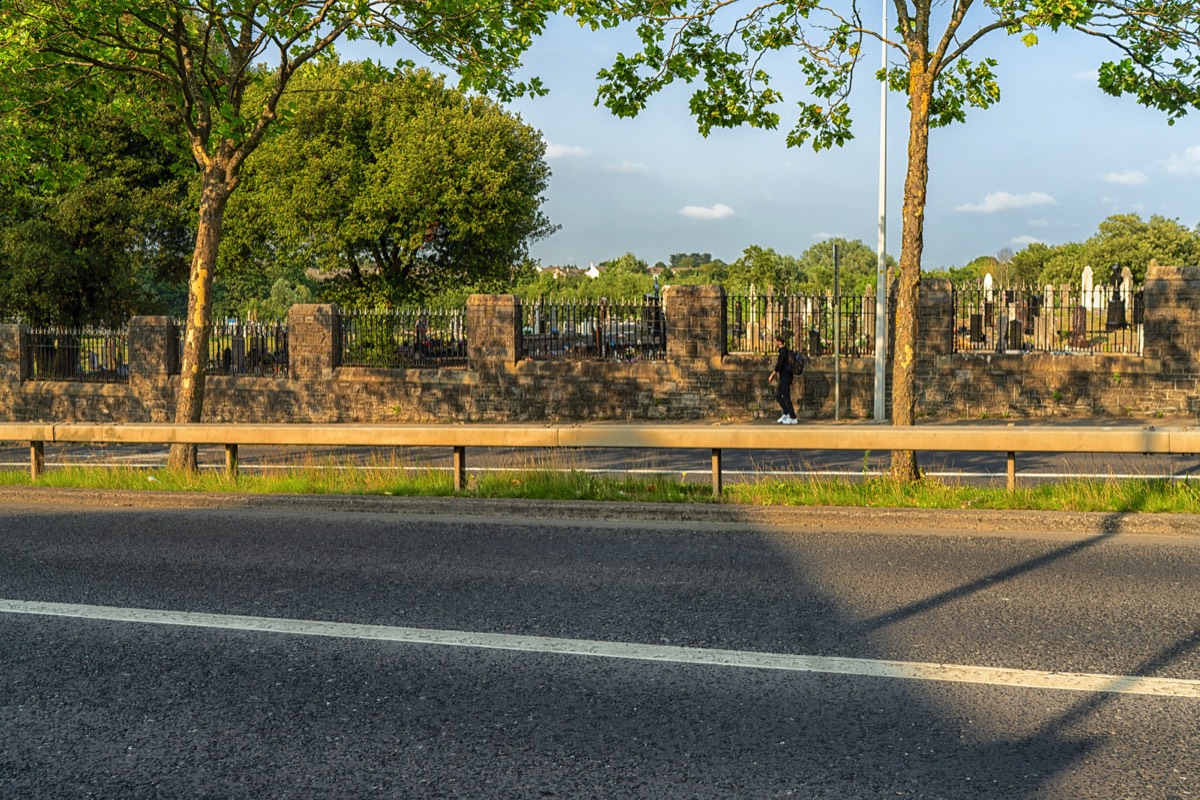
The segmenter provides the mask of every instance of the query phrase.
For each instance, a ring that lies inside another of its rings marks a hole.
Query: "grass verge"
[[[1186,513],[1200,512],[1200,482],[1153,479],[1094,479],[1046,483],[1015,490],[951,484],[930,477],[916,484],[903,484],[886,477],[786,479],[764,476],[758,480],[726,484],[722,500],[713,499],[709,483],[683,481],[671,475],[616,477],[598,475],[581,470],[521,469],[471,474],[466,489],[456,493],[449,473],[430,468],[413,470],[395,466],[358,469],[310,463],[268,473],[244,473],[235,481],[214,470],[189,473],[122,467],[65,466],[47,470],[35,484],[26,472],[0,472],[0,485],[160,491],[419,496],[461,496],[487,498],[713,503],[772,506],[846,506],[892,508],[1046,510],[1064,511]]]

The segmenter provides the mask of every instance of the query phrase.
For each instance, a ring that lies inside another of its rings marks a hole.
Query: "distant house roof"
[[[559,266],[551,266],[539,268],[540,272],[549,274],[557,279],[585,275],[585,271],[573,266]]]

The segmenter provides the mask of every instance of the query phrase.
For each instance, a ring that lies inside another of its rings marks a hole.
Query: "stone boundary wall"
[[[714,422],[774,418],[778,413],[767,378],[774,356],[724,353],[726,319],[723,289],[711,286],[678,286],[664,292],[668,352],[662,362],[521,361],[520,299],[510,295],[472,296],[467,307],[468,361],[466,368],[376,369],[338,365],[338,309],[330,305],[294,305],[289,320],[289,378],[208,376],[204,420],[211,422],[463,422],[631,420],[710,420]],[[1151,266],[1146,282],[1143,355],[1096,355],[955,353],[950,284],[929,278],[922,283],[917,371],[918,417],[925,419],[1056,417],[1178,417],[1200,415],[1200,268]],[[170,422],[178,380],[169,318],[140,316],[129,323],[130,377],[128,385],[29,381],[23,369],[24,327],[0,324],[0,421]],[[798,413],[804,418],[833,419],[834,359],[826,355],[813,358],[795,389]],[[841,358],[842,419],[872,417],[874,359]]]

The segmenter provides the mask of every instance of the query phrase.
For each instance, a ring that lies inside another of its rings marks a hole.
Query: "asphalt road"
[[[0,798],[285,797],[1183,798],[1200,796],[1200,538],[1195,519],[1073,515],[951,513],[740,509],[371,499],[154,497],[21,490],[0,497]],[[1066,672],[1105,676],[1074,690]]]

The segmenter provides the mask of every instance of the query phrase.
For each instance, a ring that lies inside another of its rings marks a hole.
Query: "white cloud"
[[[679,214],[688,218],[706,220],[714,220],[725,219],[736,215],[734,211],[731,207],[724,204],[716,204],[709,207],[687,206],[679,210]]]
[[[1023,246],[1036,243],[1043,243],[1043,240],[1030,235],[1022,235],[1013,238],[1010,243],[1014,245]]]
[[[1106,183],[1123,186],[1137,186],[1146,184],[1148,181],[1148,177],[1145,173],[1135,170],[1130,170],[1121,172],[1108,172],[1099,178]]]
[[[1181,175],[1200,175],[1200,146],[1194,146],[1186,149],[1183,154],[1174,153],[1166,160],[1166,168],[1168,172]]]
[[[607,172],[630,174],[640,174],[649,172],[649,166],[645,164],[641,163],[626,161],[621,162],[605,164],[603,168]]]
[[[548,143],[546,149],[546,158],[551,159],[574,158],[583,158],[591,155],[591,151],[586,148],[579,146],[562,145],[553,143]]]
[[[1040,205],[1055,204],[1054,198],[1044,192],[1034,192],[1018,195],[1007,192],[1001,191],[988,194],[980,204],[967,204],[956,207],[956,211],[984,213],[994,213]]]

